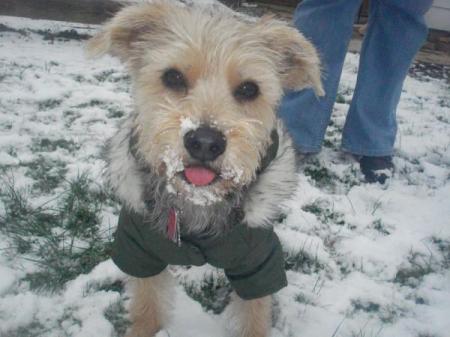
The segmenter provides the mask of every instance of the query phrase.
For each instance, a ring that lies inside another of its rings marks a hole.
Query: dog
[[[88,43],[88,51],[93,57],[108,54],[118,57],[126,66],[131,78],[134,110],[107,145],[107,179],[115,194],[123,205],[115,238],[113,260],[121,270],[130,275],[132,294],[130,306],[131,325],[127,333],[129,337],[152,337],[167,324],[172,303],[171,277],[166,267],[170,265],[200,265],[207,263],[224,269],[234,291],[228,311],[235,326],[232,334],[243,337],[267,337],[271,328],[271,295],[286,285],[283,257],[279,241],[272,228],[272,224],[279,214],[281,203],[292,195],[297,185],[294,150],[290,139],[276,115],[277,106],[284,90],[313,89],[318,96],[323,95],[320,62],[315,49],[296,29],[271,17],[253,18],[236,13],[218,3],[166,1],[159,0],[131,5],[120,10]]]

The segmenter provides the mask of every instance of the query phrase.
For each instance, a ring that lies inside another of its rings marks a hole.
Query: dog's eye
[[[250,101],[255,99],[258,97],[260,93],[259,86],[255,83],[251,81],[246,81],[242,83],[235,89],[234,94],[235,98],[240,101]]]
[[[175,91],[184,91],[186,90],[188,85],[186,80],[184,76],[181,72],[176,69],[171,68],[167,70],[162,74],[161,79],[163,83],[166,87]]]

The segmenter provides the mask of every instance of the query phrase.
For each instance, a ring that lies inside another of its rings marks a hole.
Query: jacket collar
[[[268,148],[265,155],[261,161],[261,164],[257,172],[258,175],[262,173],[269,165],[275,158],[277,154],[279,146],[279,137],[278,133],[276,129],[273,129],[271,133],[271,138],[272,142]]]

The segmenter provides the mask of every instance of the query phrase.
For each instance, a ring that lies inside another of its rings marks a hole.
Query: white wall
[[[450,0],[435,0],[432,7],[426,15],[426,21],[430,28],[448,31],[450,31]],[[410,0],[415,1],[417,0]]]

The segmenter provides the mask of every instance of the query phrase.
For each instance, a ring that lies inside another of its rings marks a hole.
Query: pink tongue
[[[215,172],[209,169],[202,167],[187,167],[189,168],[185,168],[184,173],[187,180],[192,184],[196,186],[204,186],[209,184],[213,181],[216,176]]]

